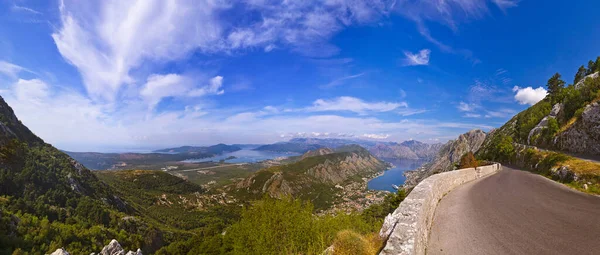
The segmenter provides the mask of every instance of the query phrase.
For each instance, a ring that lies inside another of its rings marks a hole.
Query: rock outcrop
[[[479,129],[473,130],[459,136],[458,139],[450,141],[443,146],[433,161],[414,171],[406,171],[405,175],[407,178],[404,185],[406,187],[413,187],[419,183],[422,180],[436,173],[449,171],[455,169],[455,164],[459,162],[460,158],[465,154],[469,152],[475,153],[482,145],[486,137],[486,133]]]
[[[563,108],[563,104],[559,103],[558,103],[553,106],[553,107],[549,115],[545,117],[530,131],[528,135],[527,142],[529,144],[535,143],[535,137],[541,134],[544,129],[548,128],[548,123],[550,119],[556,119],[560,112]]]
[[[558,135],[554,140],[554,146],[564,151],[580,154],[600,155],[600,102],[595,102],[586,106],[581,116],[575,123],[566,130]]]
[[[137,251],[131,251],[125,252],[125,251],[118,242],[118,241],[114,239],[99,252],[101,253],[92,253],[89,255],[143,255],[140,249],[137,249]],[[54,252],[49,255],[70,255],[70,253],[65,250],[61,248],[59,249],[58,249]]]
[[[595,73],[590,74],[586,76],[582,79],[579,81],[574,85],[576,89],[577,89],[581,88],[584,84],[585,80],[587,80],[589,78],[593,79],[598,77],[599,76],[599,72],[595,72]]]
[[[49,255],[71,255],[70,253],[61,248],[58,249],[54,252]]]

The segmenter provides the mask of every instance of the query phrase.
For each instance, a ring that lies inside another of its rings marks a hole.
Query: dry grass
[[[600,164],[594,162],[578,159],[573,158],[558,164],[560,165],[558,166],[569,166],[570,169],[577,174],[582,175],[593,175],[600,176]]]
[[[572,126],[578,119],[577,117],[572,117],[568,122],[561,127],[558,133],[559,133],[559,134],[564,132]]]
[[[372,233],[364,236],[350,230],[345,230],[339,232],[336,237],[333,244],[334,248],[334,255],[373,255],[378,253],[383,245],[383,241],[379,238],[378,233]]]

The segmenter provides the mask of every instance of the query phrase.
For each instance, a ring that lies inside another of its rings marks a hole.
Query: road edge
[[[455,188],[465,183],[488,176],[499,171],[503,167],[498,162],[494,164],[475,168],[470,168],[441,173],[430,176],[418,184],[410,193],[393,213],[386,216],[382,227],[379,234],[387,242],[379,255],[385,255],[399,254],[406,255],[418,255],[425,254],[434,214],[438,204],[442,197]]]

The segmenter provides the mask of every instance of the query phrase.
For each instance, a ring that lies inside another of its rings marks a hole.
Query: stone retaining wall
[[[383,238],[388,240],[380,255],[390,255],[395,254],[411,255],[415,254],[418,255],[425,254],[428,242],[429,232],[437,205],[444,195],[461,184],[487,176],[501,170],[501,164],[496,164],[474,168],[462,169],[433,175],[427,178],[417,185],[395,211],[386,217],[379,234]]]

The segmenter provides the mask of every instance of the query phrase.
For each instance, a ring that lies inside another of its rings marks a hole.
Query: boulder
[[[58,249],[54,252],[49,255],[70,255],[70,253],[61,248]]]
[[[593,155],[600,155],[600,105],[597,101],[586,106],[582,114],[576,122],[565,131],[559,134],[559,135],[555,141],[555,146],[562,150],[574,153]]]

